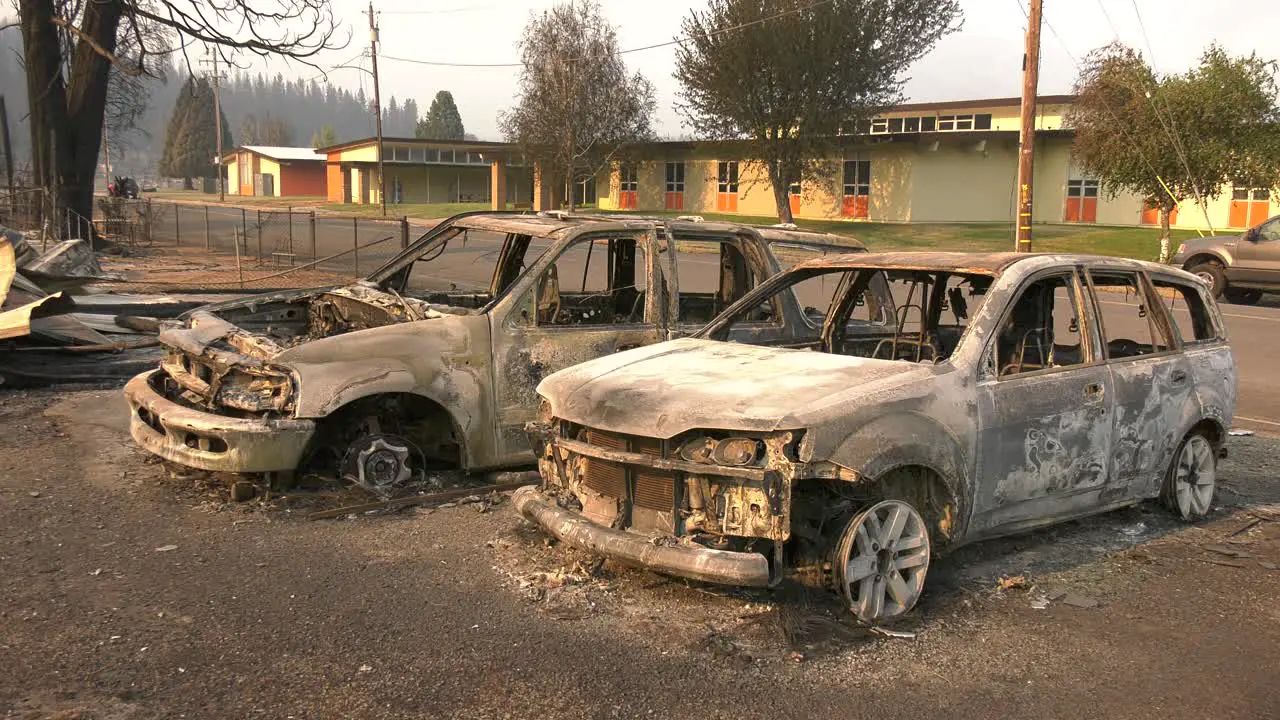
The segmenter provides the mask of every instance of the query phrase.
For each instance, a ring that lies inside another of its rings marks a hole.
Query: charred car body
[[[441,467],[475,470],[533,464],[523,425],[537,416],[535,385],[548,373],[595,357],[688,334],[780,269],[777,253],[798,253],[797,259],[862,247],[853,240],[822,234],[695,221],[476,212],[442,222],[363,281],[350,286],[275,293],[204,307],[160,334],[168,353],[160,368],[132,379],[125,392],[133,411],[131,431],[138,444],[171,461],[210,471],[289,474],[301,466],[332,467],[374,489],[392,487],[422,468]],[[803,312],[794,302],[775,309],[790,316]],[[782,340],[767,328],[742,331]]]
[[[932,551],[1160,497],[1185,518],[1201,517],[1211,505],[1216,463],[1236,401],[1236,369],[1213,296],[1199,279],[1167,266],[1108,258],[1013,254],[896,253],[853,256],[807,262],[765,283],[694,336],[602,358],[550,375],[540,386],[543,418],[530,426],[544,485],[518,490],[513,501],[519,512],[567,542],[625,562],[697,580],[768,587],[788,573],[833,585],[853,613],[867,622],[888,619],[907,612],[920,596]],[[728,342],[753,308],[793,292],[803,297],[821,285],[831,299],[826,312],[806,316],[821,329],[808,343]]]

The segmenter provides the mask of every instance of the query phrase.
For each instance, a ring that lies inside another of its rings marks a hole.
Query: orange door
[[[683,192],[677,192],[674,191],[665,193],[664,206],[665,210],[683,210]]]
[[[1076,223],[1080,222],[1081,212],[1081,198],[1077,197],[1067,197],[1064,217],[1064,221],[1070,223]]]
[[[1097,206],[1097,197],[1084,197],[1081,212],[1081,222],[1090,223],[1096,222]]]
[[[1270,204],[1269,200],[1259,200],[1255,199],[1250,204],[1250,208],[1248,220],[1249,227],[1253,227],[1259,225],[1269,218],[1270,214]]]
[[[619,205],[620,209],[629,210],[637,209],[637,191],[620,191],[620,201]]]
[[[789,204],[790,212],[793,217],[799,214],[801,203],[801,196],[793,194],[789,194]]]
[[[1159,208],[1155,206],[1148,206],[1144,204],[1141,219],[1141,224],[1148,225],[1157,225],[1160,223],[1159,214]],[[1169,220],[1172,227],[1176,222],[1178,208],[1176,207],[1171,210]]]
[[[869,218],[869,196],[863,195],[851,196],[853,195],[847,195],[843,197],[842,208],[842,216],[857,219],[865,219]]]
[[[1243,228],[1248,226],[1248,217],[1251,203],[1247,200],[1237,200],[1233,199],[1231,203],[1229,214],[1229,226],[1235,228]]]
[[[717,198],[717,210],[723,212],[737,212],[737,193],[719,192]]]

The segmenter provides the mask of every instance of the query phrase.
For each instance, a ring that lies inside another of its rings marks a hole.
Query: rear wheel
[[[1184,519],[1189,521],[1198,519],[1206,515],[1210,509],[1216,488],[1216,452],[1206,436],[1197,432],[1189,435],[1178,449],[1165,480],[1162,496],[1164,503]]]
[[[931,549],[927,525],[919,513],[909,504],[900,500],[885,500],[874,505],[853,517],[845,527],[832,559],[836,588],[848,609],[863,622],[876,623],[900,617],[913,607],[921,595],[930,559]]]
[[[1210,261],[1192,267],[1187,270],[1202,279],[1209,287],[1215,297],[1221,297],[1228,287],[1223,267],[1218,262]]]
[[[1255,305],[1260,301],[1263,295],[1263,291],[1259,289],[1253,289],[1245,288],[1241,289],[1229,288],[1224,291],[1224,298],[1230,303],[1246,305]]]

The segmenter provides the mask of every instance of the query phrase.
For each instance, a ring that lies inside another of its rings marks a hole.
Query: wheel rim
[[[1212,273],[1204,272],[1199,272],[1201,273],[1196,273],[1197,277],[1203,280],[1211,290],[1214,288],[1214,277]]]
[[[904,501],[888,500],[875,505],[853,518],[845,529],[833,558],[837,588],[850,611],[864,622],[878,622],[903,615],[915,605],[922,591],[930,557],[930,544],[925,523],[917,511]]]
[[[1203,436],[1195,435],[1187,440],[1180,453],[1175,467],[1174,486],[1175,499],[1178,510],[1184,519],[1190,519],[1202,516],[1208,512],[1215,489],[1216,473],[1213,450],[1209,442]]]

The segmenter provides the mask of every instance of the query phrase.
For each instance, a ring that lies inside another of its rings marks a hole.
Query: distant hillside
[[[325,125],[333,125],[339,142],[375,134],[370,99],[363,89],[351,90],[320,82],[315,71],[299,67],[299,78],[286,80],[281,73],[272,77],[240,71],[224,72],[221,94],[222,109],[228,121],[233,139],[239,144],[239,133],[245,117],[251,113],[285,119],[292,126],[294,145],[311,145],[311,136]],[[149,80],[150,102],[136,129],[126,133],[116,128],[109,128],[113,165],[118,173],[153,177],[167,125],[178,94],[189,71],[179,56],[162,65],[165,78]],[[25,77],[22,66],[22,45],[18,28],[0,30],[0,95],[5,95],[15,156],[20,166],[29,159],[29,130],[24,119],[27,112]],[[418,106],[412,98],[404,101],[384,93],[384,133],[388,136],[412,136],[418,117]],[[198,66],[197,71],[207,71],[207,66]]]

